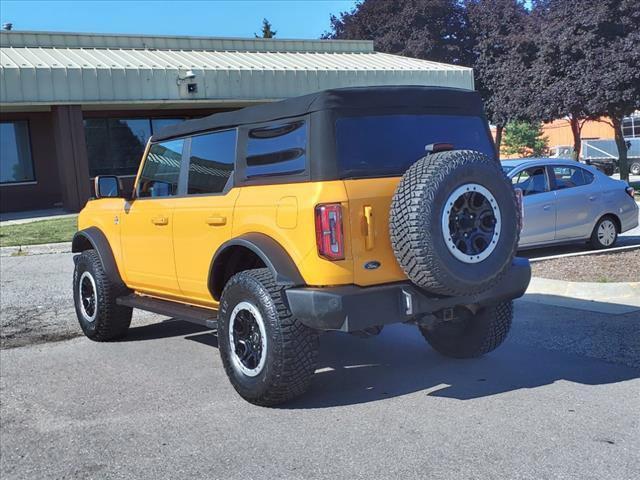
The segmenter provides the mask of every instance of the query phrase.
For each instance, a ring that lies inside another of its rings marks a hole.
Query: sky
[[[77,32],[182,35],[240,37],[251,37],[260,32],[263,18],[267,18],[272,24],[278,38],[318,38],[329,29],[329,15],[349,10],[356,4],[355,0],[219,0],[212,1],[198,0],[135,1],[117,0],[48,0],[44,1],[18,0],[0,0],[0,23],[12,22],[14,30],[36,30]]]

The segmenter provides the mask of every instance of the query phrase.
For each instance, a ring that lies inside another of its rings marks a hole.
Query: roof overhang
[[[381,85],[418,85],[474,89],[472,69],[463,67],[375,52],[371,41],[243,39],[230,39],[210,37],[175,37],[74,34],[12,31],[0,33],[0,103],[3,107],[72,104],[96,107],[121,104],[195,106],[237,106],[298,96],[332,88]]]

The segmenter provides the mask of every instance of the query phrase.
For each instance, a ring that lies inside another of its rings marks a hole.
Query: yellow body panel
[[[388,226],[390,202],[399,177],[247,186],[231,189],[227,194],[135,199],[131,201],[120,199],[102,199],[89,202],[79,217],[79,229],[96,226],[107,235],[122,278],[129,287],[141,293],[209,307],[218,306],[209,291],[207,282],[212,259],[219,247],[226,241],[247,233],[261,233],[278,242],[294,261],[306,283],[312,286],[355,284],[363,286],[405,280],[405,276],[398,265],[390,245]],[[316,205],[322,203],[341,203],[343,210],[343,228],[345,240],[345,260],[328,261],[317,254],[314,213]],[[366,270],[365,263],[379,262],[380,268]]]

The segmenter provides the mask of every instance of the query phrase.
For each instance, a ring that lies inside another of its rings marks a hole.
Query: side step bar
[[[117,304],[147,311],[195,323],[213,329],[217,329],[217,310],[208,309],[179,303],[133,294],[121,297],[116,300]]]

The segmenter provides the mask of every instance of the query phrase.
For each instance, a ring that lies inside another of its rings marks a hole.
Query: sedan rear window
[[[455,149],[468,149],[480,151],[491,158],[495,157],[494,147],[485,122],[481,117],[467,116],[415,114],[411,115],[399,114],[397,115],[344,117],[336,120],[336,133],[338,165],[341,178],[352,178],[402,175],[413,163],[426,154],[425,146],[434,143],[452,143]]]

